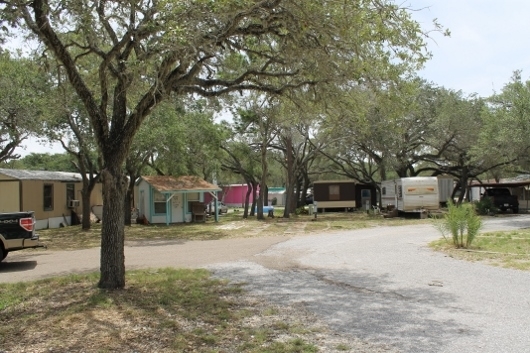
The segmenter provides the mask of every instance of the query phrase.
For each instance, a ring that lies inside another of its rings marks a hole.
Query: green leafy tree
[[[28,137],[37,135],[42,127],[42,116],[47,104],[47,96],[48,88],[45,73],[41,71],[35,61],[28,58],[16,57],[6,51],[0,50],[0,162],[6,161],[10,159],[16,159],[20,157],[15,151]]]
[[[150,144],[156,152],[151,159],[149,164],[160,174],[168,175],[196,175],[208,180],[220,170],[219,160],[221,156],[220,147],[225,138],[226,129],[214,121],[215,110],[207,105],[207,101],[198,100],[190,104],[178,101],[167,104],[162,113],[158,114],[158,118],[149,125],[149,135],[157,138]]]
[[[259,193],[256,201],[257,209],[257,218],[262,220],[264,219],[263,208],[267,199],[267,183],[269,163],[269,156],[268,155],[271,143],[276,137],[278,133],[276,109],[271,100],[269,100],[264,96],[258,96],[254,95],[245,99],[244,108],[238,109],[238,117],[236,121],[236,132],[241,135],[244,135],[250,147],[260,155],[261,172],[258,177],[259,183]]]
[[[73,162],[72,156],[66,153],[59,154],[39,153],[31,153],[13,162],[9,166],[15,169],[40,170],[58,171],[71,172],[78,172]]]
[[[63,77],[60,65],[54,72],[56,79],[49,84],[55,88],[49,93],[53,100],[50,106],[54,109],[46,115],[42,135],[51,142],[59,142],[63,148],[72,158],[72,163],[82,179],[81,201],[82,207],[82,230],[89,230],[91,226],[91,208],[90,201],[91,195],[100,178],[100,160],[95,139],[89,117],[84,106]]]
[[[168,100],[158,106],[146,120],[135,136],[130,152],[125,163],[125,167],[129,182],[126,198],[126,216],[125,224],[131,224],[131,212],[127,212],[133,206],[131,203],[134,193],[135,182],[143,172],[149,173],[153,172],[162,175],[196,175],[209,180],[220,169],[219,162],[221,156],[220,147],[224,137],[224,128],[214,122],[214,111],[206,105],[206,101],[196,101],[192,104],[187,106],[177,100]]]
[[[420,136],[412,136],[408,128],[415,119],[410,116],[410,109],[414,84],[404,81],[381,83],[351,88],[343,91],[332,93],[341,97],[338,104],[326,107],[325,115],[317,135],[319,140],[329,141],[326,147],[321,152],[325,159],[319,159],[318,164],[321,173],[331,173],[356,180],[362,183],[370,183],[376,185],[379,181],[387,179],[388,175],[396,169],[402,169],[404,162],[410,163],[407,158],[409,151],[414,151],[421,142]],[[426,125],[417,121],[417,130]]]
[[[505,85],[501,91],[488,99],[488,106],[483,112],[484,126],[480,134],[479,146],[474,151],[475,155],[485,160],[510,161],[509,165],[503,163],[505,173],[517,171],[526,173],[529,169],[530,133],[530,80],[524,81],[521,71],[515,71],[510,82]]]
[[[99,286],[103,288],[123,288],[125,283],[124,240],[124,202],[127,185],[123,171],[123,166],[136,133],[154,108],[173,92],[180,96],[189,95],[211,97],[247,90],[254,90],[277,94],[323,82],[342,83],[353,80],[362,80],[369,76],[399,75],[405,70],[417,68],[427,59],[424,36],[416,22],[412,21],[408,12],[389,1],[313,2],[298,0],[243,0],[213,1],[199,0],[180,2],[162,0],[151,3],[139,0],[113,1],[82,0],[70,3],[59,0],[5,0],[0,3],[1,17],[5,24],[24,25],[19,31],[27,28],[33,37],[41,43],[46,55],[52,56],[61,63],[70,83],[86,109],[102,161],[102,176],[105,206],[103,215],[100,276]]]
[[[257,203],[257,190],[259,183],[259,178],[261,174],[261,160],[258,151],[245,141],[230,139],[222,144],[221,149],[225,152],[225,156],[221,161],[221,166],[222,170],[228,171],[241,177],[247,185],[247,192],[245,196],[243,218],[246,218],[255,214],[255,207]],[[253,194],[253,201],[250,205],[250,195]]]
[[[478,153],[479,137],[483,128],[484,114],[487,110],[483,100],[473,96],[464,97],[461,92],[452,91],[420,80],[414,80],[385,85],[384,89],[372,88],[356,89],[345,92],[343,101],[335,107],[328,109],[328,119],[323,122],[319,135],[333,141],[322,153],[332,162],[325,170],[360,181],[375,184],[392,176],[399,177],[446,174],[451,175],[465,188],[469,181],[488,171],[493,170],[507,163],[507,158],[487,157],[491,150],[485,149],[486,153]]]
[[[315,138],[320,120],[319,112],[322,107],[312,100],[312,95],[303,92],[295,97],[291,95],[287,98],[278,99],[278,137],[270,147],[280,152],[282,157],[278,160],[285,170],[286,178],[286,206],[284,210],[284,218],[295,212],[297,207],[305,204],[308,189],[311,182],[309,174],[311,166],[317,156],[329,141]]]

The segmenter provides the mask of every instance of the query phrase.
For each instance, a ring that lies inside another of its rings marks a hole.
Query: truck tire
[[[519,212],[519,208],[517,207],[515,207],[512,209],[513,213],[513,214],[517,214]]]

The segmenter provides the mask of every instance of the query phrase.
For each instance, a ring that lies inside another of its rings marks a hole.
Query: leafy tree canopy
[[[27,58],[16,57],[8,52],[0,50],[0,162],[21,157],[15,154],[15,150],[24,140],[40,131],[42,124],[42,116],[48,102],[47,94],[48,88],[45,73],[41,71],[35,61]]]
[[[136,133],[156,106],[171,94],[210,97],[251,90],[280,94],[292,89],[306,89],[319,83],[349,85],[396,78],[409,70],[414,70],[428,58],[423,34],[418,23],[412,20],[408,11],[388,0],[320,1],[296,0],[196,0],[184,1],[162,0],[79,0],[75,1],[53,0],[0,0],[0,24],[19,28],[17,34],[25,30],[42,45],[38,47],[45,66],[58,67],[57,84],[68,81],[85,107],[102,160],[102,172],[105,204],[102,229],[101,288],[124,288],[125,282],[123,215],[125,188],[122,168]]]
[[[72,156],[66,153],[59,154],[37,153],[31,153],[14,162],[10,163],[10,167],[17,169],[38,170],[73,172],[78,172],[74,165]]]

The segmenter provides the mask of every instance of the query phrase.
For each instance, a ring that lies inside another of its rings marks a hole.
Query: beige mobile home
[[[82,214],[81,201],[82,180],[80,174],[67,172],[22,170],[10,169],[0,169],[0,212],[11,212],[34,211],[37,222],[36,229],[55,228],[60,227],[61,223],[66,224],[71,224],[71,210],[78,214]],[[90,205],[102,204],[102,193],[101,184],[98,183],[92,193]]]
[[[405,212],[419,212],[423,210],[439,210],[439,186],[437,177],[409,177],[383,181],[381,184],[381,199],[383,208],[392,204],[398,211]]]

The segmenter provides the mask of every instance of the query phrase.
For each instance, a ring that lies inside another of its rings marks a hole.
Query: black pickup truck
[[[514,214],[519,213],[519,204],[518,199],[516,195],[511,195],[509,188],[498,187],[486,189],[483,195],[483,199],[487,197],[492,199],[494,206],[502,211],[506,211],[507,209],[511,209]]]
[[[35,219],[34,214],[31,210],[30,212],[0,213],[0,262],[6,257],[9,252],[31,248],[45,247],[45,245],[39,242],[39,237],[35,232]]]

